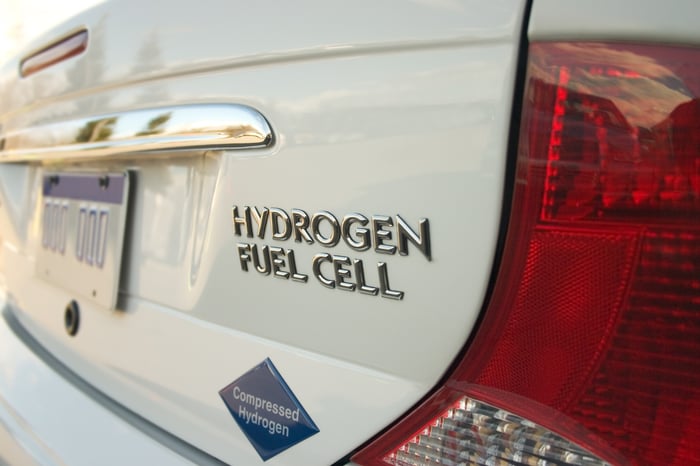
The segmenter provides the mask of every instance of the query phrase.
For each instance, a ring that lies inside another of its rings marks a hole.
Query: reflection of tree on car
[[[551,197],[550,207],[554,211],[544,214],[577,218],[583,218],[596,215],[600,209],[609,208],[618,199],[600,195],[592,196],[592,192],[611,192],[606,189],[601,189],[601,185],[610,184],[629,185],[630,169],[638,158],[637,131],[629,123],[621,111],[612,100],[569,90],[560,86],[537,80],[533,82],[533,98],[536,102],[535,108],[550,109],[553,102],[558,102],[562,112],[566,115],[566,125],[561,125],[559,130],[553,130],[547,134],[538,133],[536,141],[530,141],[534,153],[548,154],[548,160],[543,160],[544,168],[548,172],[556,170],[558,190],[543,194]],[[536,124],[537,128],[557,127],[553,124]],[[591,191],[591,185],[598,186],[596,190]],[[621,187],[620,192],[627,191]],[[569,153],[576,154],[573,158]]]
[[[556,171],[557,189],[543,194],[550,197],[549,215],[572,218],[592,218],[602,215],[627,216],[644,208],[649,215],[667,215],[665,201],[683,199],[693,200],[693,192],[697,192],[699,179],[696,155],[700,146],[698,140],[700,132],[696,128],[688,126],[688,122],[697,121],[698,101],[694,100],[680,104],[662,121],[650,127],[633,126],[620,107],[612,99],[575,91],[536,79],[533,83],[533,98],[542,109],[550,108],[557,99],[567,119],[559,131],[553,130],[547,134],[538,133],[533,147],[549,147],[536,153],[548,153],[548,159],[541,162],[547,172]],[[537,125],[538,128],[556,127],[556,125]]]
[[[664,186],[660,188],[660,201],[672,198],[676,201],[687,201],[687,207],[698,204],[699,200],[697,194],[700,190],[700,161],[697,156],[700,151],[700,128],[697,123],[700,119],[700,100],[693,99],[679,105],[672,111],[667,119],[655,126],[653,130],[658,140],[669,146],[672,157],[666,160],[669,172],[664,176]]]
[[[114,131],[114,128],[118,120],[116,117],[108,117],[99,119],[91,120],[85,123],[79,130],[75,138],[74,143],[84,143],[104,141],[109,140]]]

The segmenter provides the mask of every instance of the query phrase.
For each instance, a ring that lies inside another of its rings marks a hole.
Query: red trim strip
[[[20,67],[20,76],[26,77],[37,72],[63,61],[80,54],[86,50],[88,42],[88,30],[82,30],[68,37],[45,48],[22,60]]]

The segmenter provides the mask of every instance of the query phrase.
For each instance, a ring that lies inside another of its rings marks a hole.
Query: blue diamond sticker
[[[234,419],[260,456],[265,461],[320,431],[277,370],[268,357],[261,363],[218,392]]]

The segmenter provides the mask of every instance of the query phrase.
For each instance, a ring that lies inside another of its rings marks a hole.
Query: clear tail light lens
[[[700,457],[700,176],[700,50],[684,47],[594,43],[541,43],[530,45],[512,211],[503,257],[492,297],[475,338],[448,379],[427,401],[352,459],[360,464],[414,464],[405,454],[422,441],[424,464],[581,464],[613,463],[680,465],[696,463]],[[491,410],[508,409],[508,415],[533,425],[528,435],[543,442],[556,437],[556,459],[526,447],[520,436],[498,431],[499,421],[477,421],[468,417],[437,432],[445,439],[477,434],[477,439],[460,443],[461,457],[427,451],[448,451],[437,442],[425,444],[425,430],[453,418],[454,402]],[[509,452],[505,455],[482,455],[490,450]],[[493,434],[480,436],[484,428]]]
[[[422,466],[441,464],[470,464],[492,466],[520,464],[531,465],[563,464],[589,466],[600,466],[609,464],[583,448],[542,426],[508,411],[470,397],[463,396],[411,439],[385,458],[389,463]]]

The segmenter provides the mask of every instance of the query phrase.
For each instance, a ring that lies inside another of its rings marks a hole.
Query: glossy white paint
[[[501,0],[486,2],[482,0],[418,0],[399,5],[389,2],[359,1],[348,4],[309,0],[294,4],[269,0],[256,2],[254,9],[247,3],[229,2],[224,5],[215,0],[169,2],[166,10],[160,3],[122,0],[104,3],[55,27],[17,52],[19,56],[26,56],[70,32],[87,26],[91,32],[89,50],[73,63],[66,63],[25,81],[16,80],[16,61],[10,60],[2,70],[0,96],[5,114],[56,100],[74,100],[75,94],[82,95],[97,88],[114,87],[171,76],[225,69],[237,69],[293,60],[310,60],[333,56],[345,56],[456,44],[510,41],[515,30],[520,29],[520,0]],[[108,101],[102,101],[97,109],[64,107],[64,112],[42,116],[60,118],[69,113],[92,114],[96,111],[110,112],[117,107]],[[160,96],[165,102],[172,102],[172,96],[156,93],[151,99]]]
[[[38,191],[34,189],[37,185],[36,170],[30,169],[25,165],[4,165],[0,171],[0,190],[2,194],[0,209],[0,234],[5,246],[14,251],[19,251],[26,253],[26,242],[29,235],[29,225],[34,214],[34,210],[38,197]]]
[[[671,2],[661,2],[653,0],[630,1],[626,0],[594,0],[583,2],[572,0],[535,0],[533,5],[529,22],[528,37],[532,40],[563,40],[628,41],[654,43],[668,43],[686,45],[700,45],[700,34],[696,19],[700,14],[700,4],[695,0],[675,0]]]
[[[12,465],[28,465],[32,464],[51,465],[94,465],[154,464],[185,465],[194,464],[141,432],[83,393],[39,359],[9,327],[4,319],[0,316],[0,463]],[[8,305],[5,295],[0,295],[0,308],[5,310]]]
[[[63,308],[75,296],[35,277],[33,257],[40,243],[40,219],[35,196],[44,167],[0,165],[0,177],[21,176],[25,184],[2,186],[1,233],[4,242],[0,263],[20,320],[43,345],[97,389],[165,429],[228,463],[255,464],[261,462],[220,401],[217,391],[269,356],[318,426],[321,432],[267,462],[271,464],[329,464],[353,450],[416,403],[439,379],[464,344],[482,305],[498,233],[522,1],[472,1],[415,2],[402,5],[399,22],[395,5],[367,2],[331,6],[326,2],[276,6],[275,14],[232,20],[240,11],[230,6],[215,15],[203,4],[174,3],[165,14],[151,4],[124,2],[104,4],[54,30],[26,49],[27,54],[48,40],[88,24],[92,42],[84,55],[20,81],[15,78],[16,60],[7,64],[0,75],[0,124],[7,130],[140,108],[197,103],[240,103],[256,109],[269,120],[277,139],[274,147],[243,152],[226,151],[93,163],[52,165],[50,169],[132,170],[135,181],[119,312],[112,312],[81,300],[81,330],[71,339],[63,329]],[[231,221],[232,205],[305,209],[310,214],[326,209],[334,214],[400,215],[415,229],[420,218],[430,219],[432,262],[410,244],[408,257],[353,250],[342,243],[333,248],[296,243],[235,237]],[[299,269],[310,275],[312,255],[323,252],[363,259],[368,281],[377,286],[376,262],[386,262],[392,287],[406,292],[403,302],[324,288],[311,275],[305,284],[242,271],[235,246],[239,241],[294,249]],[[5,209],[4,204],[21,202],[25,209]]]

